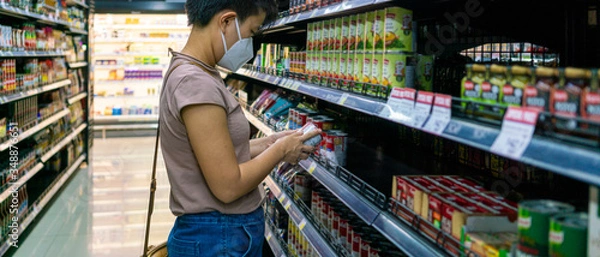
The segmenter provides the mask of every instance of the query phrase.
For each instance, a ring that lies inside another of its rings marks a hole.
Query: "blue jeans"
[[[170,233],[167,244],[168,253],[170,257],[237,257],[241,256],[248,257],[258,257],[262,256],[262,248],[265,226],[263,208],[261,207],[251,213],[247,214],[231,215],[214,212],[184,215],[177,217],[173,228]]]

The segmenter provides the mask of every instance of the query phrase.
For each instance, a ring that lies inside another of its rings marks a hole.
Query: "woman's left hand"
[[[292,134],[296,132],[296,130],[288,130],[286,131],[278,132],[273,134],[268,137],[269,141],[269,145],[273,144],[274,143],[279,139],[287,136]]]

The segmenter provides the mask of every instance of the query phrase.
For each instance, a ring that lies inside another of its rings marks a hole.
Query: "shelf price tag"
[[[307,171],[311,174],[313,174],[317,167],[317,163],[316,162],[312,162]]]
[[[266,240],[268,241],[272,238],[272,234],[270,231],[267,235]]]
[[[504,118],[500,134],[492,145],[490,151],[496,154],[507,157],[517,159],[521,158],[524,152],[529,145],[533,136],[539,113],[538,111],[519,107],[509,107],[504,117]]]
[[[298,226],[301,231],[303,230],[307,223],[307,221],[305,217],[299,224]]]
[[[286,197],[283,193],[278,199],[280,203],[283,203],[285,201]]]
[[[419,91],[417,96],[417,100],[415,104],[413,115],[413,127],[420,128],[422,127],[427,119],[430,115],[431,110],[434,97],[434,93],[423,91]]]
[[[300,81],[296,81],[292,84],[291,89],[293,90],[297,90],[302,83]]]
[[[414,109],[414,105],[416,90],[408,88],[394,88],[390,96],[386,105],[379,115],[382,117],[387,118],[405,125],[412,125],[412,114]]]
[[[338,99],[338,104],[340,105],[344,105],[344,104],[348,98],[349,96],[349,94],[347,93],[343,93],[339,100]]]
[[[289,200],[284,206],[284,209],[287,211],[290,209],[291,203]]]
[[[423,128],[423,130],[431,133],[437,135],[441,135],[448,125],[451,119],[451,104],[452,100],[451,96],[442,94],[435,94],[434,104],[432,112],[427,122]]]

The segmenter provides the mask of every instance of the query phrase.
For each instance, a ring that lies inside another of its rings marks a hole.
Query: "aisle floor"
[[[147,209],[154,143],[154,137],[120,138],[95,139],[92,151],[92,162],[88,167],[80,169],[48,208],[42,217],[38,219],[26,238],[21,243],[14,255],[18,257],[69,256],[86,257],[121,256],[125,257],[140,256],[142,252],[145,220]],[[168,209],[168,199],[169,187],[162,157],[160,157],[157,174],[158,189],[156,195],[156,205],[152,221],[150,243],[155,244],[165,241],[175,218]]]

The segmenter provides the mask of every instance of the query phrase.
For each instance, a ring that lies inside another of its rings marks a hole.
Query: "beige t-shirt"
[[[163,91],[160,98],[160,132],[161,146],[171,188],[170,199],[170,209],[175,216],[216,211],[226,214],[245,214],[257,210],[265,196],[261,185],[256,189],[232,203],[226,204],[217,199],[210,190],[205,180],[201,169],[194,155],[181,114],[182,109],[187,106],[201,104],[211,104],[223,107],[227,114],[228,128],[235,150],[238,164],[251,160],[249,143],[250,133],[250,128],[239,104],[233,96],[227,89],[217,70],[187,55],[173,52],[173,57],[169,70],[175,68],[163,86]],[[197,64],[205,68],[203,69],[189,62]],[[201,131],[204,128],[195,128]],[[184,64],[175,67],[179,63]]]

